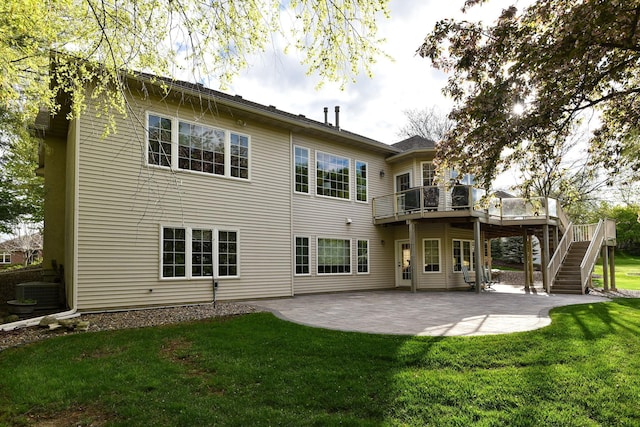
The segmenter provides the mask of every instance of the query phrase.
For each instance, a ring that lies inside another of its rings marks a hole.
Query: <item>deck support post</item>
[[[475,262],[475,292],[480,293],[482,282],[483,273],[482,266],[482,259],[484,254],[483,247],[483,243],[481,237],[481,226],[480,221],[476,219],[474,223],[474,240]]]
[[[416,222],[413,220],[408,220],[407,222],[409,230],[410,256],[410,263],[411,285],[411,292],[417,292],[417,273],[416,267],[417,263],[416,258],[417,245],[416,226]]]
[[[609,256],[608,258],[609,251],[609,247],[606,245],[604,245],[601,250],[602,261],[603,281],[603,287],[604,291],[609,291],[609,270],[608,272],[609,266]]]
[[[550,294],[550,279],[547,273],[547,268],[550,258],[550,249],[549,228],[549,224],[543,224],[543,244],[541,268],[542,272],[543,280],[543,286],[546,292]]]
[[[608,246],[607,244],[607,248],[609,251],[609,258],[610,278],[611,290],[616,290],[615,275],[615,247],[613,246]]]

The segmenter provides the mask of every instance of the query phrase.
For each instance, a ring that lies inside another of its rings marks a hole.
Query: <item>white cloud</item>
[[[452,103],[442,95],[441,90],[446,83],[446,75],[432,68],[428,60],[415,55],[416,50],[438,20],[450,17],[460,18],[463,0],[432,0],[424,1],[390,0],[391,18],[380,22],[380,36],[388,39],[383,49],[394,58],[393,62],[382,57],[373,67],[373,78],[369,79],[366,75],[359,75],[357,83],[347,85],[343,92],[335,84],[326,84],[316,91],[317,77],[307,76],[296,51],[286,55],[281,52],[281,41],[275,38],[267,52],[250,60],[250,67],[235,79],[227,92],[240,95],[246,99],[267,105],[273,105],[282,110],[295,114],[301,114],[319,121],[324,121],[323,107],[329,107],[329,122],[334,122],[334,106],[341,105],[340,124],[342,128],[386,143],[393,143],[399,141],[398,132],[405,122],[404,110],[425,108],[436,104],[444,111],[450,108]],[[493,0],[488,7],[475,8],[466,19],[495,19],[497,11],[513,1]]]

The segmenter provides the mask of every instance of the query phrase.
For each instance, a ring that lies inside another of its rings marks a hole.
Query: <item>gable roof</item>
[[[419,149],[435,149],[435,141],[417,135],[411,137],[393,144],[393,147],[397,148],[403,152],[408,151]]]
[[[297,115],[278,109],[272,105],[267,106],[246,99],[238,95],[231,95],[194,83],[156,76],[145,73],[139,72],[126,78],[129,93],[138,93],[142,96],[156,94],[165,99],[170,99],[178,103],[183,103],[193,100],[203,103],[214,114],[226,113],[239,122],[252,123],[259,123],[302,134],[329,139],[333,141],[359,147],[368,150],[388,155],[392,155],[400,152],[399,148],[337,127],[331,124],[310,119],[303,115]],[[48,117],[48,112],[41,112],[36,120],[38,128],[46,131],[48,135],[62,137],[66,137],[68,126],[65,113],[69,111],[69,101],[67,94],[62,94],[57,98],[62,107],[59,113],[53,118]]]

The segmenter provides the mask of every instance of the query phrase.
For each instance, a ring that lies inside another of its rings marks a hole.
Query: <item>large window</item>
[[[295,188],[295,192],[309,194],[309,150],[305,148],[296,146],[294,149],[294,160]]]
[[[366,202],[368,199],[368,186],[367,163],[360,161],[355,161],[356,183],[356,200],[359,201]]]
[[[317,270],[318,274],[351,274],[351,241],[347,239],[336,239],[318,238],[317,243]]]
[[[215,255],[217,251],[218,261],[218,277],[233,277],[238,276],[238,231],[232,231],[183,227],[162,227],[161,278],[200,278],[213,276]],[[217,247],[214,247],[214,242],[217,234]]]
[[[357,240],[357,273],[369,273],[369,240]]]
[[[453,240],[453,252],[454,272],[462,271],[462,265],[466,266],[469,271],[474,271],[475,262],[474,245],[474,241],[466,240]]]
[[[249,179],[250,159],[250,140],[248,136],[237,134],[226,130],[179,120],[149,113],[148,117],[147,148],[147,164],[155,166],[168,167],[175,170],[195,171],[200,173],[245,179]]]
[[[424,239],[423,242],[424,268],[424,272],[441,272],[440,247],[440,239]]]
[[[350,199],[349,185],[350,173],[349,164],[350,162],[348,158],[338,156],[320,152],[317,152],[317,166],[316,170],[317,180],[317,194],[319,195],[343,199]]]
[[[10,264],[11,262],[11,253],[7,252],[0,252],[0,264]]]
[[[179,126],[178,169],[198,171],[218,175],[224,175],[224,156],[225,132],[221,130],[203,126],[183,122],[179,122]]]
[[[308,275],[310,272],[309,258],[310,254],[309,249],[309,237],[295,237],[295,275]]]

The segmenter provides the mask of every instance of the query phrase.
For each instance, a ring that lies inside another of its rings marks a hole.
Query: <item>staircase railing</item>
[[[549,279],[549,286],[552,285],[565,257],[567,254],[573,240],[573,232],[574,228],[572,223],[570,221],[566,227],[566,230],[547,266],[547,276]]]
[[[584,293],[592,272],[594,266],[605,238],[605,230],[604,221],[600,219],[591,236],[591,241],[580,266],[581,276],[581,281],[582,293]]]

